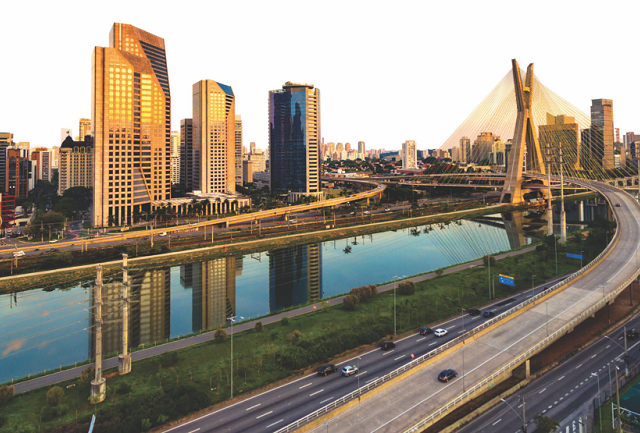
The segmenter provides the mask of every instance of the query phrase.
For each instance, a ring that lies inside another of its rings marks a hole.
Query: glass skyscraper
[[[281,90],[274,90],[269,92],[269,136],[270,158],[270,190],[289,194],[289,200],[296,200],[304,196],[315,196],[322,200],[320,177],[321,166],[320,162],[319,139],[321,135],[320,120],[320,91],[310,84],[301,84],[286,82]]]

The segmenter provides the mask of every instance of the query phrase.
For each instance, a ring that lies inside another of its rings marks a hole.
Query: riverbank
[[[229,340],[219,344],[214,344],[210,341],[178,351],[173,355],[161,355],[135,362],[130,375],[109,377],[107,401],[94,408],[85,403],[89,392],[88,382],[76,379],[60,384],[67,394],[64,401],[67,411],[62,410],[58,420],[43,420],[39,426],[37,412],[46,406],[45,395],[48,387],[20,394],[4,407],[10,416],[11,429],[3,427],[0,431],[9,431],[26,422],[46,430],[59,424],[75,423],[75,414],[68,407],[77,407],[79,424],[85,423],[97,408],[99,431],[141,430],[141,426],[153,427],[211,405],[229,401]],[[336,298],[334,305],[318,304],[308,307],[312,313],[288,318],[288,323],[276,316],[264,321],[262,330],[251,330],[251,323],[235,326],[233,330],[247,329],[234,337],[234,394],[242,396],[275,382],[305,371],[313,365],[361,346],[373,343],[393,333],[392,295],[382,291],[372,299],[364,301],[353,311],[346,311]],[[487,270],[477,262],[464,269],[450,268],[439,276],[437,272],[417,278],[414,295],[398,295],[398,334],[412,332],[417,327],[438,322],[451,315],[487,302]],[[532,273],[539,279],[547,279],[555,275],[553,256],[545,251],[528,251],[506,257],[491,266],[493,272],[517,276],[515,287],[503,286],[496,287],[496,297],[504,297],[529,288]],[[567,243],[567,252],[585,251],[587,261],[595,257],[601,248],[590,247],[584,243]],[[558,274],[575,270],[579,263],[563,256],[564,246],[559,245]],[[183,407],[176,407],[174,399],[187,394],[191,396]],[[331,354],[326,352],[327,347],[333,349]],[[42,409],[48,413],[53,409]]]

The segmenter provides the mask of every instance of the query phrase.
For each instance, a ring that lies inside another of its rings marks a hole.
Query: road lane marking
[[[395,349],[392,350],[384,353],[383,356],[387,355],[395,351]]]
[[[430,344],[428,345],[431,346],[437,344],[437,342],[434,342]]]
[[[256,419],[258,419],[267,415],[271,414],[274,411],[270,411],[262,415],[256,417]]]
[[[452,325],[451,327],[445,328],[447,330],[452,329],[456,327],[456,325]]]
[[[379,378],[380,377],[376,377],[376,378],[371,379],[365,382],[366,383],[368,383],[375,380]]]
[[[565,378],[564,374],[562,377],[561,375],[561,377],[557,379],[559,381]]]
[[[333,396],[320,402],[320,404],[322,404],[334,398]]]
[[[364,371],[364,372],[356,374],[355,376],[357,377],[358,376],[363,375],[367,373],[367,371]]]
[[[574,368],[576,369],[580,368],[580,367],[584,364],[579,364],[579,365]]]
[[[298,388],[301,389],[302,389],[308,386],[312,385],[312,383],[307,383],[309,384],[304,385]]]
[[[320,390],[315,392],[309,395],[309,396],[313,396],[324,391],[324,389],[322,389]]]
[[[540,394],[546,391],[546,388],[545,388],[538,393]]]
[[[194,433],[200,430],[200,428],[198,428],[189,432],[187,433]]]
[[[492,424],[494,426],[503,420],[501,419],[498,420]]]
[[[266,427],[267,428],[269,428],[276,425],[277,424],[283,421],[283,419],[280,420]]]
[[[421,338],[415,341],[418,342],[426,339],[428,337],[425,337]]]
[[[404,358],[406,355],[407,354],[403,355],[399,357],[394,359],[394,360],[398,360]]]
[[[245,410],[247,411],[257,407],[261,405],[261,403],[258,404],[247,409]]]

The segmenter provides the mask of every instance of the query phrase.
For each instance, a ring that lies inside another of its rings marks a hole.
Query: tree
[[[535,433],[550,433],[555,431],[560,425],[560,424],[551,418],[543,416],[539,414],[535,414],[534,420],[536,427]]]
[[[48,405],[52,406],[56,406],[62,402],[64,398],[64,391],[60,386],[55,386],[47,391],[46,396],[46,401]]]
[[[443,269],[437,269],[435,272],[437,276],[438,277],[442,276],[443,272]]]
[[[219,344],[222,343],[227,340],[228,336],[229,336],[227,332],[223,329],[219,329],[214,332],[214,339],[215,343]]]
[[[490,266],[495,266],[496,262],[496,260],[494,256],[492,256],[486,255],[482,258],[484,266],[487,267],[490,263]]]
[[[10,385],[8,386],[4,386],[0,387],[0,405],[2,405],[9,402],[13,397],[15,391],[14,386]]]
[[[359,299],[356,295],[349,294],[343,299],[344,308],[349,311],[353,311],[358,307],[359,303]]]
[[[289,323],[289,318],[285,316],[281,320],[281,325],[283,326],[287,326]]]
[[[261,322],[257,322],[254,327],[255,332],[262,332],[263,330],[263,324]]]
[[[290,343],[290,345],[296,344],[297,345],[302,339],[302,335],[300,331],[296,330],[292,333],[288,334],[286,338]]]
[[[415,283],[412,281],[405,281],[407,282],[403,282],[398,285],[397,290],[399,295],[413,295],[415,292]]]

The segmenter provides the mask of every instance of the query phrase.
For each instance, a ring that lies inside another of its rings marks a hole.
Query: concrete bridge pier
[[[528,358],[524,363],[515,368],[512,372],[512,376],[518,378],[516,379],[524,380],[529,378],[530,376],[530,361]]]

